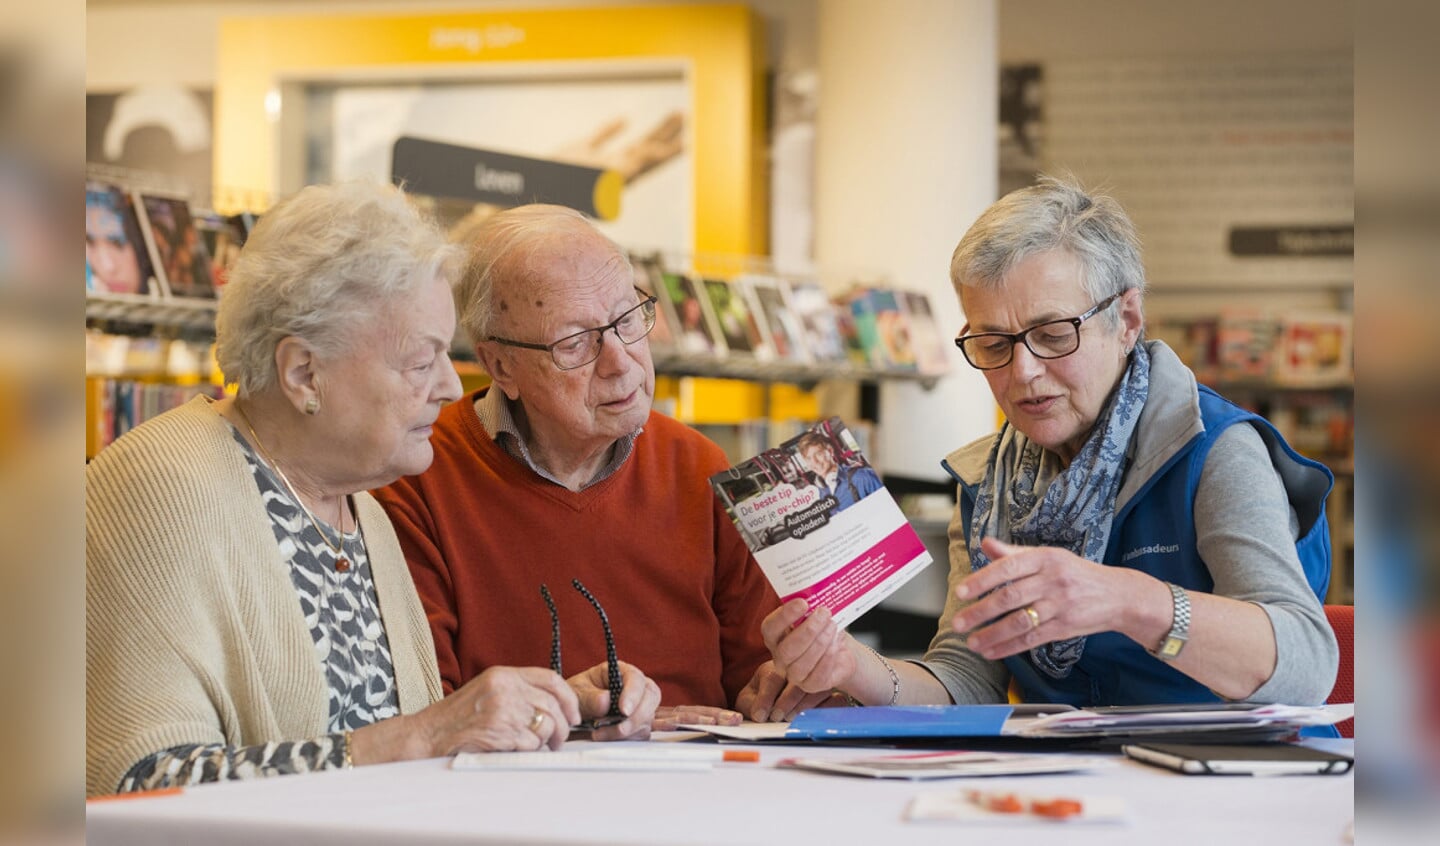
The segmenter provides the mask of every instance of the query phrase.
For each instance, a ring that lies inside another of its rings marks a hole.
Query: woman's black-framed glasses
[[[601,621],[606,648],[608,690],[610,695],[610,706],[606,715],[582,723],[575,729],[592,730],[624,722],[625,716],[620,709],[619,703],[623,685],[612,631],[607,615],[599,601],[576,577],[571,584],[595,609]],[[540,591],[549,611],[552,623],[552,638],[550,662],[551,669],[557,674],[564,677],[561,653],[561,640],[559,614],[548,586],[542,583]]]
[[[618,339],[626,345],[634,344],[649,334],[655,325],[657,297],[638,288],[634,290],[643,298],[639,303],[606,325],[580,331],[548,344],[539,344],[519,341],[488,335],[485,340],[515,347],[549,352],[556,367],[561,370],[570,370],[585,366],[596,360],[602,351],[605,332],[613,330]]]
[[[988,332],[962,335],[954,341],[970,365],[981,370],[999,369],[1009,364],[1013,359],[1014,345],[1022,342],[1034,356],[1041,359],[1058,359],[1072,354],[1078,350],[1080,343],[1080,327],[1084,322],[1105,309],[1121,296],[1122,292],[1111,295],[1079,316],[1040,323],[1017,333]]]

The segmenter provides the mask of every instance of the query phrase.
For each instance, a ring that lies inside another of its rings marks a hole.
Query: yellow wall
[[[815,393],[784,383],[769,384],[730,379],[666,376],[657,376],[655,394],[656,404],[674,401],[675,417],[683,422],[694,425],[731,425],[766,419],[781,421],[797,419],[811,421],[820,418],[820,406]]]
[[[693,100],[688,139],[694,154],[695,251],[754,255],[768,252],[768,204],[766,199],[764,49],[760,22],[744,5],[704,5],[387,15],[284,16],[232,18],[221,21],[217,67],[215,185],[269,196],[278,190],[279,126],[267,116],[266,97],[286,83],[343,78],[387,79],[437,77],[479,67],[573,67],[582,73],[604,62],[680,61],[685,66]],[[472,34],[480,47],[466,47],[456,33]]]

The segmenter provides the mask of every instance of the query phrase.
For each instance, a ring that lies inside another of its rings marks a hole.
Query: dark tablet
[[[1232,745],[1226,744],[1183,744],[1152,743],[1124,745],[1122,750],[1127,757],[1187,774],[1242,775],[1340,774],[1350,771],[1353,765],[1353,757],[1298,745],[1286,743]]]

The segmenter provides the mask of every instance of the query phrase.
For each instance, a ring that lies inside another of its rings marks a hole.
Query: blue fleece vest
[[[1254,425],[1268,448],[1298,516],[1300,532],[1295,546],[1310,586],[1323,604],[1330,576],[1331,550],[1325,503],[1334,475],[1323,465],[1296,453],[1267,420],[1230,402],[1207,387],[1199,385],[1199,401],[1204,430],[1175,454],[1114,517],[1104,564],[1129,567],[1195,591],[1213,592],[1213,579],[1197,551],[1193,513],[1194,501],[1205,459],[1220,434],[1231,425],[1244,422]],[[1026,702],[1063,702],[1078,706],[1212,702],[1220,700],[1208,688],[1146,652],[1145,648],[1116,631],[1089,635],[1082,657],[1066,678],[1055,679],[1035,668],[1026,654],[1004,659]],[[1324,493],[1316,500],[1301,493],[1300,478],[1318,472],[1325,476]],[[974,487],[961,484],[960,508],[967,536],[975,497]]]

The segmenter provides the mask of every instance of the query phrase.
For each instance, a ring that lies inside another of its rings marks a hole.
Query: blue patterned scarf
[[[1059,457],[1032,442],[1007,422],[1003,425],[987,460],[986,474],[977,494],[970,529],[971,571],[987,566],[989,559],[980,549],[980,541],[989,535],[1012,545],[1061,547],[1091,561],[1102,562],[1107,546],[1127,448],[1149,391],[1150,357],[1143,343],[1136,345],[1120,384],[1107,403],[1089,437],[1069,466],[1061,469]],[[1067,676],[1081,657],[1087,639],[1083,636],[1044,644],[1029,651],[1033,665],[1055,679]]]

